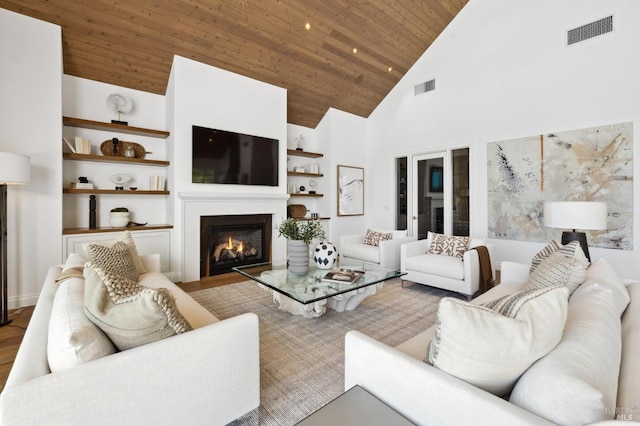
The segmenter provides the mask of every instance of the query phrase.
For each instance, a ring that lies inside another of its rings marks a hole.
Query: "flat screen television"
[[[255,136],[193,125],[192,136],[192,183],[278,186],[279,140],[265,137]]]

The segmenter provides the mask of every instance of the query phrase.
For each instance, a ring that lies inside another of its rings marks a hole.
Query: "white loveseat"
[[[416,237],[407,236],[407,230],[369,230],[375,233],[382,234],[391,234],[391,239],[379,241],[379,245],[365,244],[366,233],[359,234],[347,235],[340,237],[340,260],[343,265],[347,265],[352,263],[369,265],[371,266],[397,270],[400,268],[400,249],[401,245],[408,242],[415,241]]]
[[[249,313],[220,321],[186,293],[160,273],[159,255],[140,256],[148,273],[140,275],[140,285],[156,288],[166,287],[175,298],[179,311],[192,326],[193,330],[77,365],[71,368],[51,373],[48,361],[48,330],[54,299],[58,285],[55,281],[62,271],[62,266],[54,266],[50,269],[4,389],[0,397],[0,425],[98,425],[135,424],[139,425],[226,424],[259,406],[259,332],[257,315]]]
[[[402,277],[402,281],[408,281],[456,292],[464,295],[470,298],[479,290],[480,274],[479,256],[477,250],[467,250],[461,258],[445,255],[428,253],[433,233],[429,231],[426,239],[406,243],[401,246],[400,255],[400,271],[407,273]],[[485,240],[481,238],[469,238],[469,249],[479,246],[485,245]],[[492,258],[493,245],[488,244],[489,257]]]
[[[509,400],[509,396],[499,397],[444,372],[424,362],[428,346],[434,335],[433,327],[394,348],[388,346],[357,331],[349,331],[345,338],[345,390],[358,384],[417,424],[424,425],[526,425],[579,424],[593,422],[604,424],[625,424],[619,420],[638,422],[640,416],[640,343],[640,283],[624,280],[630,301],[617,326],[621,342],[619,372],[615,377],[598,377],[594,367],[592,377],[572,377],[576,370],[585,369],[580,361],[569,359],[565,371],[557,365],[552,379],[547,379],[528,391],[536,394],[531,399],[543,399],[549,405],[541,410],[547,410],[546,418],[534,413],[531,408],[524,409]],[[527,278],[529,266],[503,261],[501,268],[502,283],[475,299],[474,303],[482,303],[517,292]],[[575,339],[576,334],[591,332],[599,326],[600,318],[592,318],[591,327],[571,319],[574,300],[580,302],[575,292],[568,304],[568,319],[560,343],[538,363],[553,355],[555,351],[570,349],[571,354],[590,356],[592,352],[608,351],[608,348],[587,349],[576,346],[575,341],[565,344],[566,340]],[[612,406],[599,407],[606,397],[590,387],[601,381],[613,382],[617,395]],[[587,286],[581,296],[601,291]],[[592,416],[596,420],[580,421],[583,415]],[[581,394],[585,387],[590,391],[586,394]],[[520,379],[535,367],[536,362]],[[577,417],[570,417],[572,412],[577,412]],[[595,281],[602,281],[602,277],[596,276]],[[599,361],[592,360],[597,366]],[[547,419],[556,416],[552,421]],[[577,394],[581,396],[573,400]],[[586,403],[587,407],[579,406]]]

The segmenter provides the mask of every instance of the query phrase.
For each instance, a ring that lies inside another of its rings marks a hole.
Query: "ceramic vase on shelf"
[[[301,275],[308,273],[309,269],[309,245],[302,240],[293,240],[289,239],[288,242],[288,269],[292,274]]]
[[[335,245],[329,242],[322,241],[317,244],[314,250],[313,257],[314,262],[319,269],[332,269],[335,265],[337,263],[338,255]]]
[[[113,227],[126,227],[129,222],[129,212],[111,212],[109,213],[110,219],[109,217],[110,225]]]

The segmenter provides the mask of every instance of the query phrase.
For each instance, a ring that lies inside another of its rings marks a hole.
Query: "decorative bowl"
[[[109,222],[112,227],[126,227],[129,222],[129,212],[110,212],[109,216],[110,216]]]

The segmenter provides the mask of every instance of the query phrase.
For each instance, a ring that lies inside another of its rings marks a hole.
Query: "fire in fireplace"
[[[230,272],[232,267],[270,261],[271,235],[271,215],[227,215],[223,216],[201,216],[201,243],[200,276],[205,277]]]

